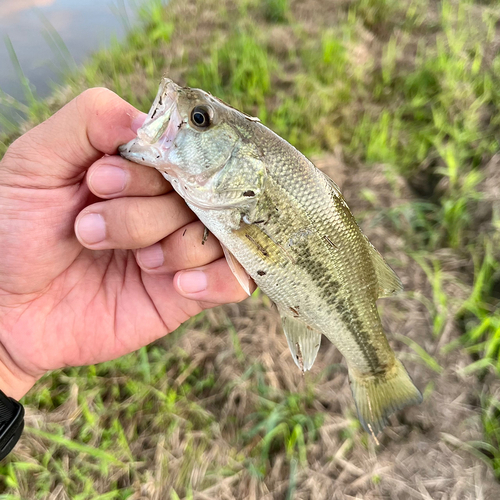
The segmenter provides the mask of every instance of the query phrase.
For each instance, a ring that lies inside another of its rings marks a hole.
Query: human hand
[[[15,141],[0,162],[0,389],[17,400],[26,393],[40,376],[51,369],[97,363],[115,358],[135,350],[174,330],[187,319],[205,309],[223,303],[240,301],[247,296],[229,270],[218,242],[211,234],[202,246],[204,227],[158,172],[148,167],[140,166],[114,155],[118,146],[132,139],[144,116],[108,89],[91,89],[77,97],[49,119]]]

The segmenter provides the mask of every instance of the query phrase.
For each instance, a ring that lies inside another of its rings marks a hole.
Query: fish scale
[[[295,362],[304,372],[313,365],[323,334],[337,347],[347,361],[352,390],[361,423],[374,437],[383,427],[389,414],[407,405],[421,402],[422,396],[390,347],[382,328],[376,305],[376,299],[402,290],[400,280],[360,230],[338,187],[295,148],[262,124],[201,90],[180,87],[167,79],[163,79],[157,97],[143,126],[138,132],[138,138],[120,147],[120,153],[130,160],[157,168],[169,181],[199,218],[223,245],[230,267],[244,286],[247,273],[277,306],[282,317],[285,334]]]

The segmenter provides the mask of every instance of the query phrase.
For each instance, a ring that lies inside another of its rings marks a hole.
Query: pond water
[[[69,64],[79,64],[92,52],[108,44],[113,37],[122,38],[130,25],[134,23],[139,6],[147,0],[0,0],[0,89],[18,100],[23,100],[23,93],[20,81],[9,54],[7,37],[9,38],[24,73],[34,87],[39,97],[46,97],[50,92],[51,86],[60,79],[62,71]],[[56,40],[55,45],[51,40]]]

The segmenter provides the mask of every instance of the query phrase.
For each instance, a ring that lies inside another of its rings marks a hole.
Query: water
[[[10,57],[5,38],[9,37],[24,73],[34,87],[39,98],[49,94],[54,83],[58,82],[68,62],[79,64],[92,52],[108,44],[113,37],[122,38],[130,24],[134,22],[138,6],[146,0],[0,0],[0,89],[19,100],[24,101],[22,88]],[[51,33],[61,37],[63,44],[57,43],[55,49],[47,40]],[[61,57],[60,48],[64,54],[64,45],[68,48],[69,55]]]

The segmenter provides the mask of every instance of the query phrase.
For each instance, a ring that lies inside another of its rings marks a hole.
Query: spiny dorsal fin
[[[332,191],[335,196],[343,200],[343,196],[339,187],[335,182],[335,181],[328,176],[328,175],[321,171],[320,171],[323,175],[328,184]]]
[[[314,363],[321,343],[321,333],[314,330],[309,327],[304,323],[290,316],[282,314],[282,321],[283,327],[292,356],[298,367],[304,372],[310,370]]]
[[[378,297],[388,297],[403,291],[403,286],[399,278],[382,256],[369,241],[365,236],[366,240],[367,240],[369,252],[374,266],[378,282]]]

